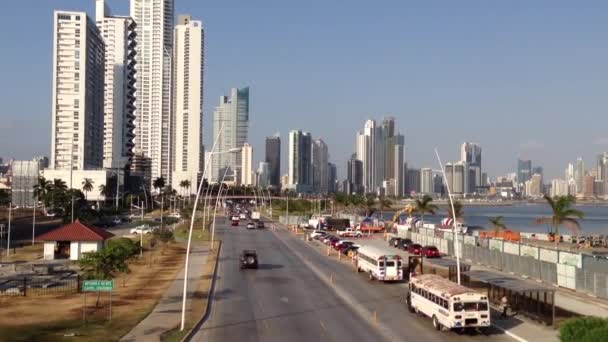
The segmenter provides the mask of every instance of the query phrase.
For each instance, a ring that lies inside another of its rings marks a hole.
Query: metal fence
[[[469,262],[491,267],[501,271],[534,279],[550,284],[568,288],[602,298],[608,298],[608,258],[604,257],[564,251],[557,251],[536,246],[493,239],[486,239],[473,236],[459,236],[461,257]],[[398,236],[407,237],[418,243],[425,245],[430,244],[437,246],[442,252],[452,256],[455,256],[454,239],[454,234],[420,227],[417,232],[409,231],[399,231]]]
[[[57,294],[74,293],[79,291],[81,282],[81,277],[78,275],[69,275],[71,276],[59,277],[14,277],[0,280],[0,297],[37,296]]]

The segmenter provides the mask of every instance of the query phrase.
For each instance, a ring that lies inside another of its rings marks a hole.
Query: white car
[[[252,222],[248,222],[246,228],[249,229],[255,229],[256,227],[254,223]]]
[[[181,219],[181,214],[179,213],[172,213],[168,215],[170,216],[169,217],[180,219]]]
[[[355,230],[351,228],[346,228],[348,229],[338,231],[338,236],[343,237],[362,237],[363,235],[360,230]]]
[[[132,234],[148,234],[153,232],[153,230],[147,225],[142,225],[131,229],[130,232]]]
[[[239,217],[241,219],[246,219],[247,217],[245,213],[241,213]]]

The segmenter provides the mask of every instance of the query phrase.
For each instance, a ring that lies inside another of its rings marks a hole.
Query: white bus
[[[487,296],[471,289],[457,284],[438,275],[430,274],[424,274],[411,277],[409,284],[409,289],[406,300],[410,311],[422,314],[432,319],[433,326],[438,330],[447,329],[482,328],[490,327],[490,310]]]
[[[361,246],[357,252],[357,270],[360,272],[366,272],[370,280],[395,281],[403,280],[402,257],[395,254],[393,250],[369,246]]]

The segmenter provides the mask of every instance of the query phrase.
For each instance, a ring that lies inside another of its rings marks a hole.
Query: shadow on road
[[[258,266],[258,270],[266,270],[279,269],[284,267],[283,265],[277,264],[259,264]]]

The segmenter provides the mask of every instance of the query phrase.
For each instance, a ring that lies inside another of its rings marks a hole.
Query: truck
[[[325,228],[328,230],[343,230],[350,227],[351,226],[350,221],[349,219],[333,218],[327,218],[325,221]]]
[[[363,235],[361,231],[360,230],[356,230],[352,228],[345,228],[347,229],[337,231],[338,236],[343,237],[362,237]]]
[[[260,213],[261,212],[253,211],[251,214],[251,219],[254,220],[259,220],[261,216]]]

